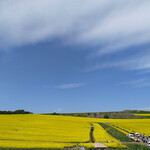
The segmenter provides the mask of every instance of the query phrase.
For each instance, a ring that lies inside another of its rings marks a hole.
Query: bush
[[[107,113],[106,115],[105,113],[104,118],[108,119],[109,117]]]

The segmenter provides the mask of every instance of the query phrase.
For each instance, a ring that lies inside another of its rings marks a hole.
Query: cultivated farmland
[[[28,147],[32,148],[37,147],[63,148],[65,146],[72,146],[78,144],[76,143],[81,143],[88,142],[89,140],[89,136],[90,126],[91,126],[88,122],[81,118],[67,117],[60,116],[38,115],[1,115],[0,118],[0,147],[20,147],[24,148]]]
[[[138,132],[142,134],[146,134],[148,137],[150,134],[150,119],[116,119],[118,120],[113,119],[115,120],[110,120],[113,125],[116,125],[114,126],[121,128],[119,129],[124,129],[128,131],[129,132],[133,133]]]
[[[93,134],[94,136],[95,142],[100,142],[110,147],[124,147],[122,143],[115,138],[108,134],[107,131],[98,123],[105,123],[110,122],[116,125],[126,129],[142,133],[149,134],[150,136],[150,132],[148,131],[150,124],[150,120],[146,119],[133,119],[135,120],[129,119],[100,119],[96,118],[74,117],[68,116],[46,115],[29,114],[27,115],[0,115],[0,148],[61,148],[79,146],[94,147],[93,143],[90,143],[90,135],[91,125],[94,125],[94,130]],[[144,126],[144,128],[141,128],[141,125]]]

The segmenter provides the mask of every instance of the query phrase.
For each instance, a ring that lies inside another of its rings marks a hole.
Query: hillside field
[[[145,133],[146,135],[150,135],[150,131],[149,129],[150,123],[150,119],[102,119],[96,118],[76,117],[66,116],[48,115],[28,114],[20,115],[0,115],[0,148],[59,148],[72,147],[77,146],[94,147],[93,143],[90,143],[90,135],[91,125],[94,125],[94,131],[93,135],[94,135],[95,142],[100,142],[104,143],[107,147],[126,147],[115,138],[108,134],[107,131],[98,123],[106,123],[110,122],[128,130],[131,130],[137,132]],[[142,125],[145,128],[141,128]]]

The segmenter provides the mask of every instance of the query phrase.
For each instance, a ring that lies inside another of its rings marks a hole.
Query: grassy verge
[[[54,149],[50,148],[0,148],[0,150],[66,150],[64,149],[56,149],[52,148]]]
[[[90,142],[92,143],[96,142],[95,141],[93,134],[93,131],[90,131]]]
[[[143,145],[137,144],[127,144],[127,148],[110,148],[107,150],[150,150],[150,148],[147,147]]]
[[[137,144],[127,144],[129,150],[150,150],[150,148],[147,147],[143,145]]]
[[[150,119],[150,116],[141,116],[143,120],[144,119]]]
[[[143,145],[135,144],[127,144],[127,148],[108,148],[108,150],[150,150],[150,148],[147,147]],[[0,150],[70,150],[68,149],[52,149],[46,148],[48,149],[44,148],[0,148]],[[86,150],[95,150],[91,148],[90,148],[86,148]],[[79,150],[77,148],[73,148],[75,149],[71,149],[74,150]]]
[[[107,132],[108,133],[113,137],[121,141],[122,142],[131,142],[131,138],[130,140],[128,137],[127,138],[125,134],[114,128],[103,123],[99,123]]]

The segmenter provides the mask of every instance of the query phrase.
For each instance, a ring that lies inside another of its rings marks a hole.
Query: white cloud
[[[145,107],[147,108],[142,108],[137,110],[145,110],[146,112],[146,110],[149,111],[150,111],[150,107]]]
[[[133,81],[123,82],[119,84],[121,85],[125,85],[129,86],[133,88],[147,87],[149,87],[150,85],[150,80],[146,78],[141,78],[143,79],[131,80]]]
[[[140,74],[149,74],[150,72],[150,70],[148,68],[147,70],[143,70],[137,73]]]
[[[0,45],[4,47],[7,46],[14,46],[28,44],[45,40],[49,40],[53,39],[57,37],[64,37],[64,42],[70,40],[79,43],[87,43],[96,44],[100,45],[104,43],[104,50],[98,50],[98,54],[110,53],[121,50],[125,47],[137,44],[141,44],[149,42],[150,32],[150,18],[149,20],[150,1],[148,0],[143,1],[139,0],[132,0],[132,2],[129,0],[116,0],[112,1],[108,0],[94,0],[66,0],[62,1],[58,0],[31,0],[13,0],[15,1],[7,0],[2,0],[0,3]]]
[[[78,88],[84,85],[84,83],[71,83],[67,84],[64,84],[56,86],[55,88],[62,89],[67,89],[74,88]]]
[[[24,1],[25,0],[16,0],[12,1],[10,0],[6,1],[0,1],[0,32],[1,46],[10,45],[12,46],[28,44],[41,41],[46,39],[50,40],[54,38],[68,35],[73,32],[77,32],[80,30],[84,30],[88,24],[86,25],[88,18],[84,18],[89,16],[89,15],[97,10],[105,4],[103,0],[100,4],[98,1],[94,3],[91,1],[86,2],[85,0],[81,1],[77,0],[66,0],[62,1],[58,0],[31,0],[33,1],[28,0]]]
[[[54,112],[59,113],[63,110],[61,108],[57,108],[59,109],[54,110]]]
[[[135,54],[131,56],[126,57],[113,61],[99,63],[90,67],[89,67],[85,70],[89,71],[93,71],[101,69],[110,68],[120,68],[124,70],[135,70],[140,71],[138,70],[143,70],[143,73],[147,73],[149,71],[150,67],[150,53],[148,52],[143,52],[145,53],[141,53]]]
[[[148,0],[140,1],[142,0],[112,0],[114,1],[106,0],[62,0],[64,1],[56,0],[25,0],[0,0],[0,50],[12,49],[13,47],[40,42],[45,41],[43,40],[49,41],[54,39],[59,38],[63,39],[63,43],[72,44],[86,44],[97,47],[97,49],[91,47],[91,56],[102,56],[111,54],[127,50],[128,47],[136,46],[145,44],[150,42],[150,21],[149,17],[150,11],[150,1]],[[150,59],[145,55],[147,57],[144,61],[144,55],[142,60],[139,56],[140,62],[136,57],[132,59],[120,61],[112,62],[107,62],[102,64],[98,64],[86,70],[95,70],[103,68],[114,67],[121,67],[127,69],[137,69],[137,70],[150,68]],[[141,51],[145,51],[142,48]]]

